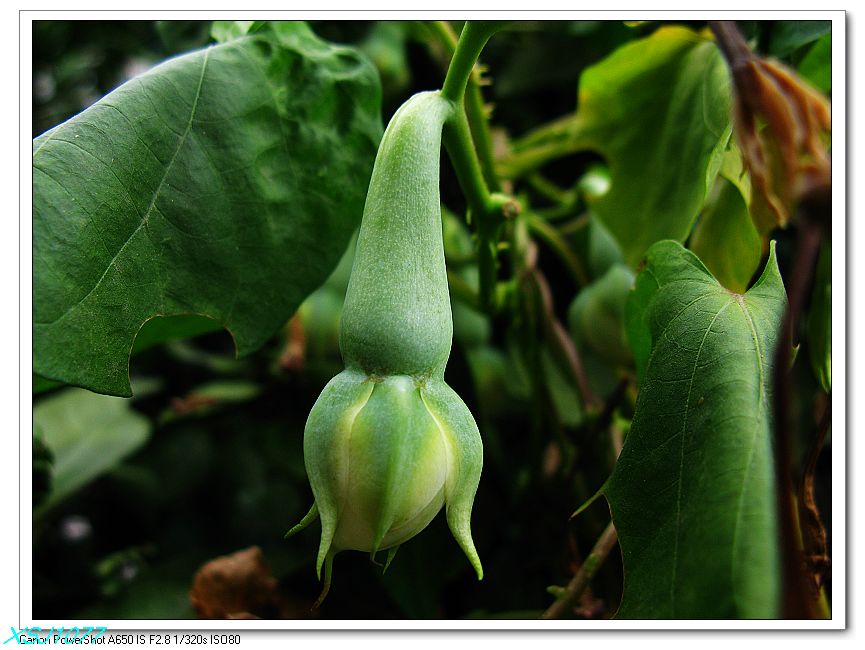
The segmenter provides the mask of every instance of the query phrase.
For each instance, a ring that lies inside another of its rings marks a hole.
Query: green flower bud
[[[316,571],[325,568],[325,586],[319,603],[329,588],[333,556],[344,549],[371,553],[388,550],[386,569],[400,545],[424,529],[444,506],[449,527],[480,578],[484,575],[469,530],[471,511],[482,468],[482,443],[476,423],[466,405],[444,381],[444,371],[451,349],[453,328],[443,246],[439,185],[439,171],[442,127],[455,107],[437,92],[416,94],[397,111],[383,136],[372,175],[341,321],[340,345],[346,369],[329,382],[311,410],[304,433],[304,459],[315,501],[308,515],[288,535],[295,533],[319,517],[323,526]]]
[[[445,504],[451,529],[481,577],[482,569],[470,536],[470,513],[482,466],[482,446],[474,420],[462,400],[439,378],[422,382],[402,374],[377,379],[348,368],[328,383],[312,410],[305,429],[304,448],[305,461],[323,530],[317,568],[339,550],[357,550],[374,554],[377,550],[393,549],[425,528]]]

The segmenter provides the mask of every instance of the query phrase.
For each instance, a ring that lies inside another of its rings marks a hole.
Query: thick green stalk
[[[488,185],[492,191],[501,191],[501,186],[497,174],[488,117],[484,104],[478,69],[474,68],[467,81],[465,93],[465,107],[483,175]],[[435,21],[429,26],[451,57],[456,50],[458,38],[449,23],[445,21]],[[497,28],[502,25],[492,25]]]
[[[496,232],[501,222],[507,205],[513,203],[512,199],[500,194],[491,194],[481,166],[466,115],[464,104],[465,90],[480,52],[491,35],[502,27],[502,22],[467,22],[456,46],[441,93],[454,103],[456,109],[446,123],[443,132],[443,140],[468,203],[471,216],[479,236],[480,295],[481,305],[486,311],[495,311],[496,251]]]
[[[483,22],[467,21],[464,27],[449,67],[442,89],[442,96],[452,101],[458,105],[462,104],[468,80],[483,48],[490,37],[504,25],[500,21],[487,21]]]
[[[491,214],[496,222],[501,215],[501,204],[494,201],[486,184],[475,149],[464,110],[458,107],[445,127],[443,137],[446,148],[469,206],[473,218],[477,220],[478,225],[489,220]]]
[[[484,175],[468,123],[464,103],[466,88],[479,55],[490,36],[502,27],[502,22],[476,22],[470,21],[465,24],[453,54],[441,93],[443,97],[452,101],[457,108],[446,124],[443,136],[444,142],[473,215],[481,229],[490,222],[497,223],[501,217],[501,210],[507,201],[505,197],[491,196],[486,177],[495,174],[491,169]]]
[[[487,114],[479,85],[475,83],[469,83],[467,88],[466,107],[476,144],[481,166],[486,180],[491,189],[497,192],[501,190],[501,185],[497,174],[491,134]]]
[[[462,189],[466,197],[471,218],[478,235],[478,260],[480,275],[479,299],[481,308],[485,311],[491,313],[496,311],[495,296],[495,288],[497,275],[497,230],[503,220],[504,211],[508,203],[512,203],[512,199],[502,194],[490,194],[481,170],[469,129],[464,110],[458,106],[445,126],[442,137]]]

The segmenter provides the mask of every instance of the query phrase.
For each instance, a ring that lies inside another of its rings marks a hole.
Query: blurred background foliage
[[[200,585],[194,576],[206,562],[251,547],[261,548],[263,562],[215,573],[228,584],[262,583],[260,601],[236,603],[235,613],[284,618],[521,618],[538,616],[552,601],[547,587],[567,583],[610,518],[602,499],[573,521],[568,516],[600,487],[615,463],[608,432],[597,421],[608,418],[615,436],[626,435],[636,393],[631,356],[622,329],[624,298],[634,278],[613,238],[586,210],[587,201],[607,190],[610,174],[599,154],[582,152],[549,161],[542,177],[516,178],[509,189],[550,218],[566,218],[559,230],[572,255],[561,254],[559,237],[545,237],[544,219],[525,221],[539,243],[538,262],[549,282],[557,317],[568,325],[582,355],[592,391],[616,406],[608,414],[585,406],[551,350],[537,342],[535,325],[519,314],[489,318],[458,298],[454,298],[455,340],[446,378],[474,412],[484,437],[486,463],[473,514],[473,531],[487,577],[478,583],[440,517],[402,548],[386,576],[361,553],[340,554],[331,593],[319,611],[309,612],[320,588],[312,568],[319,535],[307,532],[285,541],[283,535],[307,510],[312,500],[302,460],[302,435],[307,414],[325,383],[342,368],[338,347],[339,315],[351,265],[351,248],[328,281],[305,302],[295,317],[261,351],[237,361],[230,335],[197,318],[171,325],[188,337],[148,347],[143,329],[130,366],[135,397],[128,401],[37,380],[34,402],[34,616],[49,619],[192,618],[197,613],[190,595],[194,581],[198,600],[218,600],[218,589]],[[516,137],[575,111],[579,74],[621,46],[649,35],[666,22],[575,21],[513,24],[492,39],[481,57],[491,83],[483,90],[492,107],[493,140],[499,151]],[[171,21],[37,21],[33,33],[33,136],[76,114],[127,79],[166,58],[210,43],[210,23]],[[313,30],[328,40],[356,45],[375,62],[382,79],[384,124],[409,94],[441,86],[449,56],[427,26],[413,22],[313,22]],[[825,94],[831,92],[829,23],[745,22],[738,24],[756,51],[783,58]],[[466,204],[444,155],[442,190],[446,252],[453,287],[477,291],[478,271],[472,238],[461,217]],[[622,565],[614,550],[573,615],[586,618],[611,617],[621,597]],[[809,422],[819,381],[806,363],[796,363],[797,421]],[[829,454],[824,454],[817,473],[819,505],[829,518]],[[791,256],[787,233],[778,234],[782,274]],[[810,349],[797,358],[827,360]],[[803,439],[797,450],[804,456],[809,441]]]

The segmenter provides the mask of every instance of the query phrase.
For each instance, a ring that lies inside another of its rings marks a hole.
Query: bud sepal
[[[304,458],[315,500],[313,508],[288,535],[298,532],[319,517],[323,527],[316,569],[320,577],[323,565],[328,579],[333,556],[341,550],[355,550],[374,554],[388,549],[387,567],[399,545],[418,534],[445,506],[450,529],[481,579],[484,573],[472,540],[470,525],[471,509],[482,469],[482,443],[476,423],[460,397],[440,378],[418,379],[403,375],[371,377],[349,368],[330,381],[311,410],[304,436]]]

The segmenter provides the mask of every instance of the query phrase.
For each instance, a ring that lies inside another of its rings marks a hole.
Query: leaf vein
[[[743,511],[745,490],[753,465],[755,456],[756,438],[760,428],[759,425],[765,405],[764,394],[765,389],[763,367],[764,360],[753,318],[745,303],[744,296],[736,301],[740,309],[747,320],[757,356],[759,385],[757,409],[748,457],[737,501],[737,507],[732,540],[732,546],[734,553],[731,562],[732,584],[737,585],[735,578],[737,570],[737,556],[736,552]]]
[[[681,503],[684,468],[685,446],[687,435],[687,424],[693,385],[703,346],[715,322],[732,302],[732,300],[723,305],[715,315],[706,330],[694,360],[694,366],[689,385],[685,405],[681,436],[680,463],[678,475],[679,483],[677,494],[674,543],[672,570],[670,588],[671,610],[672,618],[675,618],[675,591],[678,557],[679,538],[681,530]]]
[[[48,325],[58,322],[80,305],[100,286],[109,272],[128,245],[147,224],[161,190],[180,151],[192,127],[202,87],[210,51],[207,48],[203,59],[200,76],[189,118],[186,128],[179,141],[176,149],[155,191],[148,208],[139,224],[126,240],[111,260],[93,288],[79,301],[71,306],[62,314],[51,322],[44,324]]]

